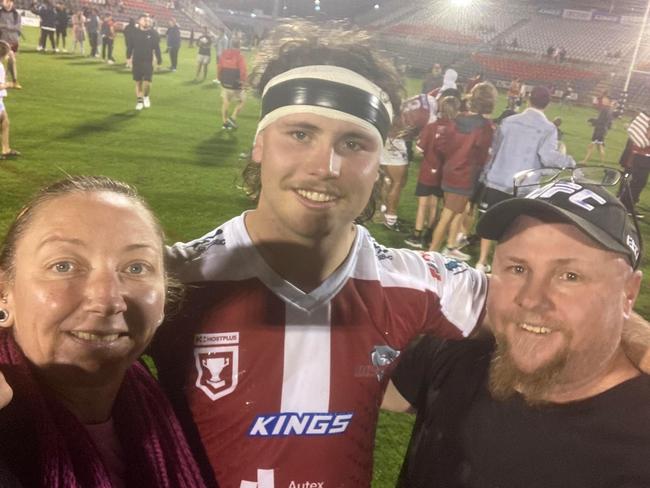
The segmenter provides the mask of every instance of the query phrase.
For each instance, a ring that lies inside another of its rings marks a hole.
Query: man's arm
[[[544,167],[559,167],[557,168],[572,167],[576,165],[575,161],[571,156],[562,154],[558,149],[557,131],[554,125],[553,127],[549,129],[548,133],[541,142],[538,150],[538,154]]]
[[[394,384],[392,380],[390,380],[387,387],[381,407],[382,409],[400,413],[414,413],[415,411],[411,405],[400,393]]]
[[[623,330],[622,343],[623,349],[630,360],[641,370],[646,374],[650,374],[650,323],[637,313],[632,311],[630,318],[626,320]]]

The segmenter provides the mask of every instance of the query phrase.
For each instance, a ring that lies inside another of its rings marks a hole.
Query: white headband
[[[313,65],[296,68],[285,72],[271,79],[265,87],[262,96],[262,116],[257,128],[257,134],[270,124],[280,118],[293,113],[311,113],[354,123],[366,129],[376,132],[380,140],[384,141],[392,124],[393,112],[389,97],[379,86],[354,71],[342,67],[327,65]]]

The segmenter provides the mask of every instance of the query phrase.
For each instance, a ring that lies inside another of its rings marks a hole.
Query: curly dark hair
[[[388,57],[373,46],[371,35],[364,31],[350,28],[341,23],[332,23],[325,25],[318,25],[305,21],[295,21],[277,26],[261,44],[249,81],[260,97],[268,82],[274,77],[291,69],[315,64],[336,66],[346,68],[356,72],[379,86],[388,95],[397,118],[404,90],[401,79],[395,67]],[[243,188],[247,195],[257,201],[261,190],[260,169],[259,163],[249,160],[242,172]],[[362,223],[372,218],[380,196],[384,178],[378,178],[368,204],[356,221]]]

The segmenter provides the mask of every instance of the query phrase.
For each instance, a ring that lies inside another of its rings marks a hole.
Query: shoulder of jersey
[[[167,249],[167,262],[171,272],[184,282],[208,281],[222,275],[225,268],[233,268],[234,247],[228,245],[228,236],[232,235],[233,229],[232,221],[228,221],[198,239],[183,243],[177,243]]]
[[[439,282],[448,274],[457,274],[467,271],[470,267],[465,263],[447,258],[438,253],[432,253],[405,249],[389,248],[380,244],[368,235],[368,242],[372,245],[378,274],[377,278],[381,281],[387,281],[397,285],[412,286],[429,288],[425,283],[431,283],[431,279]]]

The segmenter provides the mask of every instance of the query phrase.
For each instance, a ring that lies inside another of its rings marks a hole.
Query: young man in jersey
[[[263,64],[252,75],[262,99],[262,112],[245,181],[247,189],[257,198],[256,208],[223,224],[198,240],[173,246],[169,257],[181,280],[191,286],[183,312],[162,327],[152,348],[162,383],[176,404],[190,436],[204,448],[196,456],[209,463],[206,471],[227,487],[370,487],[375,428],[381,400],[392,362],[413,337],[425,331],[453,339],[469,335],[481,317],[487,286],[485,275],[437,254],[388,249],[380,245],[354,220],[370,217],[381,152],[402,88],[393,66],[371,49],[365,33],[329,30],[309,24],[295,24],[277,30],[258,54]]]
[[[496,248],[487,307],[495,340],[448,342],[425,338],[405,353],[392,378],[399,391],[417,410],[417,420],[398,486],[415,488],[432,486],[526,488],[617,486],[650,486],[650,428],[647,421],[650,402],[650,377],[637,369],[621,346],[624,322],[629,318],[641,284],[639,235],[621,202],[602,187],[563,181],[541,188],[526,198],[512,198],[489,209],[476,228],[481,236],[499,241]]]

